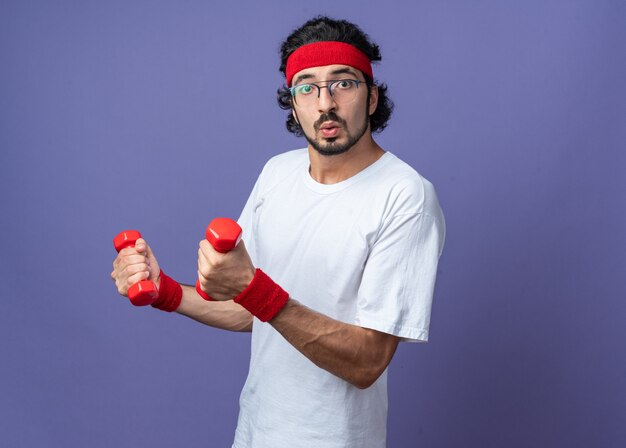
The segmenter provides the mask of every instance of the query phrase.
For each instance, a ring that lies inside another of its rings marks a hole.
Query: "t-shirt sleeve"
[[[442,217],[423,212],[393,216],[384,223],[367,260],[358,294],[356,320],[357,325],[398,336],[408,341],[424,342],[428,340],[431,309],[438,262],[441,252],[445,235],[445,225]]]
[[[242,239],[248,244],[252,227],[253,217],[254,210],[257,199],[259,187],[259,179],[257,179],[253,188],[239,217],[237,221],[240,226],[242,227],[243,233]]]
[[[242,239],[251,258],[254,264],[256,261],[256,242],[254,238],[254,213],[259,201],[261,179],[262,173],[257,180],[237,221],[242,229]]]

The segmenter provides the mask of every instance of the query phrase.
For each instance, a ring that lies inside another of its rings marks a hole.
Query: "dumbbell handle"
[[[132,285],[128,290],[128,296],[132,304],[136,306],[144,306],[153,304],[158,297],[158,290],[153,282],[148,280],[142,280]],[[135,230],[128,230],[121,232],[114,238],[113,243],[116,250],[118,252],[127,247],[134,247],[137,241],[141,236],[140,232]]]
[[[237,246],[242,236],[242,230],[238,223],[229,218],[215,218],[207,227],[205,234],[206,238],[216,251],[223,253],[229,252]],[[201,289],[199,280],[196,281],[196,290],[200,296],[207,300],[213,300]]]

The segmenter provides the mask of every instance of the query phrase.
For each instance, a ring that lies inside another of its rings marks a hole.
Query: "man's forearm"
[[[195,287],[181,284],[183,293],[182,300],[177,312],[201,323],[217,328],[233,331],[251,331],[253,318],[251,314],[242,307],[231,300],[227,301],[207,301],[200,297],[196,291]]]
[[[269,322],[286,340],[318,366],[360,388],[366,388],[373,384],[386,368],[394,354],[399,340],[396,336],[361,327],[340,322],[310,309],[291,298],[282,310]]]

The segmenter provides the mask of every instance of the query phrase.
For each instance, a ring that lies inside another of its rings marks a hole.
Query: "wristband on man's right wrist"
[[[167,275],[161,270],[160,273],[160,277],[159,294],[155,302],[150,306],[168,312],[173,312],[177,310],[182,300],[182,288],[180,284]]]

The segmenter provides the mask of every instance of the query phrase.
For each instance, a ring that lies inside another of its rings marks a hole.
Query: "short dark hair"
[[[292,32],[282,44],[280,50],[281,59],[280,72],[285,75],[287,59],[295,50],[304,45],[322,41],[335,41],[347,43],[354,46],[365,54],[371,62],[377,62],[382,60],[379,47],[356,25],[345,20],[337,20],[324,16],[318,16],[308,21],[303,25]],[[380,132],[386,127],[391,116],[394,106],[387,94],[387,84],[377,84],[379,96],[376,110],[370,117],[370,126],[373,133]],[[293,116],[291,112],[293,106],[291,92],[285,85],[277,91],[279,108],[289,111],[286,124],[288,131],[298,136],[304,135],[302,129]],[[368,89],[368,98],[375,81],[367,75],[363,73]]]

